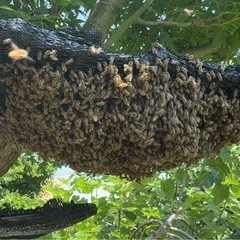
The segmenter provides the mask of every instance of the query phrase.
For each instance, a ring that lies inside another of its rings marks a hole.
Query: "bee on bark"
[[[34,60],[30,57],[28,56],[29,52],[28,50],[22,49],[17,46],[10,38],[3,40],[4,45],[5,44],[10,44],[11,48],[11,50],[8,55],[13,61],[17,61],[22,59],[26,59],[32,62],[34,62]]]

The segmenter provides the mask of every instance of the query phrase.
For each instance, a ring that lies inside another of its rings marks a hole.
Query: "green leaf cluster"
[[[51,186],[46,186],[45,190],[51,191],[54,197],[67,201],[84,202],[88,201],[93,202],[97,205],[98,209],[97,215],[64,230],[59,231],[43,237],[40,239],[128,239],[132,234],[134,239],[143,239],[151,234],[152,230],[157,230],[162,223],[166,222],[169,216],[174,213],[176,206],[180,203],[181,210],[178,216],[173,222],[173,227],[188,234],[194,238],[201,239],[236,239],[240,237],[239,227],[240,211],[239,203],[240,187],[239,175],[240,173],[240,147],[236,145],[223,149],[220,155],[213,159],[204,159],[198,164],[189,167],[183,166],[173,170],[157,174],[153,177],[144,179],[139,182],[132,182],[112,176],[89,176],[85,174],[80,175],[75,173],[66,179],[61,179],[62,185],[51,184]],[[170,235],[163,235],[163,239],[171,239]],[[186,183],[183,188],[183,179],[186,178]],[[181,201],[180,200],[182,189],[183,193]]]
[[[140,182],[132,182],[112,176],[90,176],[85,174],[73,173],[69,177],[57,179],[52,176],[58,164],[51,161],[45,161],[36,154],[26,152],[21,155],[16,163],[0,181],[0,204],[9,203],[14,208],[33,208],[42,204],[50,198],[57,198],[67,202],[72,200],[79,203],[83,203],[89,201],[97,204],[98,210],[97,215],[64,230],[59,231],[43,237],[42,239],[80,239],[84,238],[99,239],[127,239],[134,233],[134,238],[142,239],[150,235],[151,231],[159,228],[175,210],[180,203],[181,210],[177,218],[173,222],[173,227],[185,232],[195,238],[204,239],[210,239],[217,238],[221,239],[240,238],[239,226],[240,210],[239,204],[240,194],[240,147],[236,145],[223,149],[219,156],[214,159],[204,159],[199,163],[190,167],[183,166],[170,171],[158,173],[154,177],[144,179]],[[183,188],[184,178],[186,182]],[[183,193],[181,198],[182,189]]]
[[[70,28],[72,29],[79,28],[81,24],[86,17],[86,13],[92,8],[96,2],[96,0],[80,1],[82,0],[27,0],[0,0],[0,14],[1,18],[20,18],[37,26],[47,29],[52,29],[56,28],[61,29]]]
[[[114,51],[137,54],[150,49],[153,42],[157,41],[166,46],[168,50],[178,55],[193,54],[198,57],[202,57],[206,60],[212,60],[216,62],[232,60],[235,64],[240,62],[237,53],[239,48],[240,28],[240,2],[237,0],[226,1],[228,0],[196,1],[189,0],[179,1],[172,0],[154,1],[143,1],[135,0],[133,1],[127,1],[121,12],[119,12],[117,19],[112,22],[111,29],[108,29],[108,35],[105,44],[112,38],[116,39],[109,49]],[[48,29],[76,29],[83,25],[85,21],[89,16],[90,11],[97,4],[97,0],[4,0],[0,0],[0,14],[1,18],[21,18],[40,27]],[[132,18],[143,5],[147,2],[151,2],[142,14],[138,15],[133,19]],[[124,23],[124,31],[119,34],[118,33]]]
[[[179,1],[170,1],[166,0],[161,2],[156,1],[139,17],[141,21],[137,18],[135,23],[130,25],[122,36],[115,42],[111,49],[129,53],[136,53],[150,49],[152,42],[157,41],[166,46],[168,50],[178,55],[193,54],[198,57],[202,57],[205,59],[216,61],[225,61],[234,58],[234,63],[239,61],[234,57],[239,47],[240,21],[240,14],[239,10],[240,6],[240,1],[221,1],[217,0],[209,1],[193,1],[189,0]],[[118,24],[123,23],[141,7],[142,1],[132,1],[125,7],[123,12],[119,17],[118,21],[114,26],[111,34],[116,34],[118,30]],[[191,11],[191,15],[187,15],[186,9]]]
[[[52,176],[56,169],[60,164],[55,161],[51,160],[46,161],[37,154],[35,153],[25,152],[21,154],[21,155],[15,163],[4,176],[0,178],[0,199],[3,199],[11,193],[17,192],[20,195],[26,195],[32,198],[39,194],[41,187],[45,180],[46,180]]]

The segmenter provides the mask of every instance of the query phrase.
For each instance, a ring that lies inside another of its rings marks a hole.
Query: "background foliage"
[[[52,161],[44,161],[36,154],[27,152],[21,155],[14,166],[0,181],[0,204],[7,202],[16,208],[32,208],[42,204],[48,199],[54,197],[66,201],[73,200],[77,202],[91,201],[97,204],[99,213],[95,216],[67,229],[56,232],[41,238],[45,239],[126,239],[130,237],[140,239],[147,237],[162,224],[175,212],[180,205],[178,217],[172,222],[175,232],[170,229],[162,234],[162,239],[167,238],[187,238],[186,234],[199,239],[240,239],[240,184],[239,180],[240,176],[240,150],[238,145],[226,148],[214,159],[203,159],[196,165],[180,167],[171,171],[157,174],[152,178],[143,179],[140,183],[132,182],[111,176],[90,176],[74,173],[67,178],[61,179],[52,176],[58,164]],[[200,1],[186,0],[182,1],[170,0],[157,1],[149,0],[144,0],[125,1],[125,5],[113,22],[104,42],[106,48],[115,51],[137,54],[150,48],[152,42],[158,41],[176,54],[193,54],[206,60],[221,61],[239,63],[237,52],[239,47],[240,29],[240,2],[226,0]],[[0,18],[13,18],[18,17],[41,27],[49,29],[76,29],[85,24],[91,9],[96,8],[96,0],[0,0]],[[99,15],[105,14],[99,11]]]
[[[240,148],[237,144],[230,148],[226,148],[214,159],[205,159],[190,167],[185,166],[144,179],[140,183],[132,182],[113,176],[89,176],[74,172],[66,178],[53,177],[41,183],[41,191],[33,191],[23,194],[19,192],[26,186],[16,184],[16,189],[11,191],[4,187],[13,179],[12,173],[24,174],[24,168],[18,169],[22,162],[28,162],[31,155],[31,163],[34,168],[41,159],[28,153],[21,156],[16,164],[1,180],[1,204],[8,202],[15,208],[31,208],[41,205],[49,198],[57,198],[67,202],[71,200],[79,203],[89,201],[98,205],[98,211],[97,215],[66,229],[52,233],[40,239],[128,239],[132,235],[133,239],[142,239],[150,235],[152,230],[158,229],[161,223],[165,222],[173,212],[179,199],[184,177],[187,179],[183,192],[181,207],[178,218],[174,220],[173,226],[195,238],[202,239],[240,239],[240,229],[239,225],[240,213],[239,201],[240,197]],[[32,178],[28,180],[34,183],[36,175],[41,175],[42,167],[32,172]],[[48,176],[53,170],[52,166],[46,172]],[[166,239],[165,235],[160,239]],[[190,239],[183,236],[182,239]],[[144,227],[137,230],[140,226]],[[168,234],[172,232],[168,230]]]
[[[112,50],[135,54],[150,48],[152,42],[158,41],[167,47],[168,49],[176,54],[192,54],[209,60],[220,61],[233,59],[236,63],[239,61],[234,57],[239,47],[240,29],[240,2],[236,0],[215,0],[211,1],[207,0],[198,1],[194,0],[167,0],[159,1],[149,0],[145,1],[141,0],[135,0],[131,1],[121,0],[126,3],[111,26],[106,37],[105,45]],[[84,26],[85,21],[89,15],[89,11],[96,5],[97,0],[0,0],[0,14],[1,18],[14,18],[19,17],[38,26],[49,29],[57,28],[62,29],[70,28],[75,29]],[[104,1],[108,4],[118,0]],[[142,9],[145,9],[139,16],[138,11]],[[104,14],[99,11],[99,15]]]

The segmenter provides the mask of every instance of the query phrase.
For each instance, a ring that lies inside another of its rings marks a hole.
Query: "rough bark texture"
[[[43,207],[39,207],[35,209],[27,210],[14,210],[7,206],[0,210],[0,239],[31,239],[36,238],[49,233],[60,229],[65,228],[84,220],[96,214],[97,210],[95,204],[91,204],[87,203],[83,204],[65,203],[59,202],[54,199],[47,202]]]
[[[84,24],[83,29],[88,29],[101,30],[103,36],[103,40],[105,39],[107,35],[109,30],[110,30],[116,19],[119,15],[119,14],[125,5],[126,6],[127,1],[125,0],[101,0],[96,3],[89,16]]]
[[[9,142],[5,136],[0,133],[0,171],[0,176],[4,175],[13,164],[17,158],[20,154],[21,150],[16,146],[10,142]]]
[[[3,22],[3,19],[0,23],[0,43],[7,37],[11,37],[15,43],[24,48],[31,47],[30,57],[34,59],[35,63],[20,61],[12,63],[8,60],[6,47],[0,44],[1,50],[1,83],[6,92],[3,98],[0,125],[1,131],[10,139],[12,143],[20,148],[38,152],[45,158],[50,157],[57,159],[77,170],[119,175],[131,178],[139,178],[150,175],[159,170],[164,170],[175,167],[184,162],[190,164],[203,157],[214,157],[224,145],[238,142],[240,137],[239,108],[239,67],[230,67],[225,70],[218,66],[210,63],[205,63],[188,56],[180,57],[175,56],[158,44],[154,44],[151,50],[141,56],[119,55],[103,51],[99,54],[95,54],[88,48],[95,42],[79,40],[76,34],[42,30],[31,26],[19,20]],[[39,54],[53,49],[58,51],[55,57],[48,54],[46,58],[41,58]],[[66,61],[73,58],[73,63]]]

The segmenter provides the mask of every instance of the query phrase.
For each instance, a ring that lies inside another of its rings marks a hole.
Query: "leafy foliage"
[[[150,48],[152,41],[158,41],[169,49],[176,54],[193,54],[199,57],[204,57],[204,59],[211,59],[215,61],[219,61],[233,58],[239,47],[238,38],[239,40],[239,26],[240,22],[239,7],[239,1],[196,1],[186,0],[184,1],[155,1],[148,10],[143,13],[140,17],[141,22],[137,20],[135,24],[130,26],[123,35],[114,44],[112,50],[118,49],[124,52],[138,53],[140,48],[143,51]],[[125,10],[119,18],[119,22],[125,22],[140,6],[142,1],[133,1],[127,5]],[[112,32],[113,35],[118,31],[117,27]],[[190,10],[191,15],[187,14],[186,10]]]
[[[8,172],[4,177],[0,178],[0,197],[2,198],[11,192],[17,191],[20,195],[24,195],[24,194],[28,195],[32,197],[39,193],[42,183],[52,175],[55,171],[56,167],[60,167],[59,163],[52,160],[46,161],[41,158],[36,153],[24,152],[18,159],[12,168]]]
[[[157,41],[167,47],[170,51],[180,55],[187,53],[215,61],[226,61],[231,59],[238,64],[239,58],[234,58],[239,48],[240,26],[240,14],[239,10],[240,6],[240,2],[236,0],[228,1],[227,0],[199,1],[186,0],[182,1],[140,1],[136,0],[126,2],[124,9],[120,12],[116,22],[113,22],[106,41],[117,35],[122,24],[126,23],[124,34],[120,34],[113,43],[109,50],[136,54],[151,47],[152,42]],[[61,0],[27,0],[23,1],[19,0],[0,0],[0,12],[1,18],[21,18],[38,26],[45,28],[51,29],[55,28],[60,29],[78,28],[84,24],[84,20],[89,16],[89,11],[93,8],[97,1],[95,0],[73,0],[69,1]],[[152,2],[149,6],[139,17],[137,14],[133,22],[129,19],[143,6],[145,2]]]
[[[83,15],[83,18],[86,18],[86,13],[93,7],[97,0],[84,1],[78,0],[64,1],[66,0],[48,0],[50,1],[42,0],[23,0],[25,1],[15,0],[12,1],[8,0],[0,0],[0,12],[1,18],[21,18],[26,21],[43,28],[49,29],[58,28],[64,29],[67,28],[75,28],[79,27],[83,20],[78,17]]]
[[[240,238],[239,224],[240,210],[239,206],[240,186],[239,176],[240,174],[240,149],[237,145],[230,148],[225,148],[217,158],[213,159],[204,159],[198,165],[194,165],[190,167],[183,166],[174,170],[155,175],[153,178],[143,179],[140,183],[132,182],[111,176],[97,176],[93,177],[82,174],[75,173],[64,179],[45,181],[39,194],[33,193],[29,195],[35,198],[19,194],[19,191],[10,191],[1,187],[1,204],[7,202],[12,204],[16,208],[30,208],[43,204],[43,198],[47,192],[51,193],[51,197],[58,198],[67,202],[71,200],[78,202],[93,201],[98,207],[98,214],[95,216],[76,225],[40,238],[43,239],[68,239],[72,238],[111,239],[126,239],[133,234],[133,238],[142,239],[150,235],[152,230],[160,228],[161,223],[165,222],[174,211],[179,200],[184,177],[187,179],[183,192],[181,207],[178,218],[173,221],[173,227],[187,233],[195,238],[205,239],[220,238]],[[30,153],[24,155],[19,159],[20,163],[15,165],[1,181],[6,181],[13,178],[13,173],[22,175],[19,169],[22,159]],[[36,176],[42,175],[44,168],[33,166],[32,174]],[[18,189],[25,185],[17,184]],[[33,160],[37,155],[29,156]],[[52,173],[53,168],[45,172]],[[162,235],[166,237],[170,238],[171,235]],[[26,171],[23,167],[21,171]],[[170,234],[170,229],[169,232],[164,234]]]
[[[183,166],[177,169],[156,175],[152,178],[144,179],[139,183],[135,182],[131,182],[112,176],[100,176],[90,177],[86,175],[72,175],[69,179],[63,181],[69,184],[68,191],[67,191],[56,186],[51,190],[58,193],[54,197],[61,195],[66,201],[68,196],[76,201],[83,201],[86,196],[81,194],[89,194],[88,199],[98,205],[98,214],[91,218],[67,229],[52,234],[41,238],[44,239],[83,238],[100,239],[128,239],[132,235],[133,239],[143,239],[150,235],[152,230],[159,228],[161,223],[164,223],[175,210],[176,204],[179,200],[181,190],[185,173],[186,175],[186,184],[183,190],[183,198],[181,204],[181,210],[177,219],[173,220],[173,227],[182,231],[197,239],[235,239],[240,237],[239,224],[240,210],[239,206],[240,184],[239,178],[240,170],[240,150],[238,145],[233,147],[224,149],[219,156],[214,159],[203,159],[200,164],[189,167]],[[161,239],[171,238],[168,231]],[[175,232],[179,236],[184,237]]]

